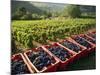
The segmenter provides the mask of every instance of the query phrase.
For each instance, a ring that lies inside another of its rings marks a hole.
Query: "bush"
[[[41,18],[40,17],[38,14],[37,14],[32,14],[32,19],[36,20]]]
[[[28,13],[26,14],[19,18],[22,20],[32,20],[32,14]]]

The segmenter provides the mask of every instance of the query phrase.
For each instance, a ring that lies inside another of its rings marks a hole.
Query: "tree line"
[[[32,20],[45,19],[53,17],[68,17],[73,18],[80,17],[81,13],[79,6],[75,5],[71,5],[67,6],[64,8],[62,12],[55,12],[45,11],[44,14],[40,15],[37,13],[32,13],[28,11],[25,7],[21,7],[16,10],[14,14],[12,14],[12,20]],[[60,11],[60,10],[59,9],[59,11]]]

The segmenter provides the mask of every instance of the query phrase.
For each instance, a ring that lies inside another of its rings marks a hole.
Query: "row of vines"
[[[45,44],[46,42],[46,40],[51,40],[56,41],[56,38],[64,38],[65,36],[69,36],[73,34],[78,34],[83,33],[88,30],[92,28],[95,28],[96,24],[96,23],[95,19],[68,19],[66,20],[44,20],[28,21],[12,21],[12,35],[15,40],[22,44],[27,48],[32,48],[33,46],[32,42],[33,40],[37,42]]]

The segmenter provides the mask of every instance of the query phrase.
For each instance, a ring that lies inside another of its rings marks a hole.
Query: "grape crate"
[[[81,49],[79,46],[73,43],[68,41],[65,41],[61,43],[62,45],[70,49],[71,50],[76,51],[74,52],[79,52]]]
[[[54,54],[56,56],[63,61],[67,60],[66,59],[67,57],[67,59],[71,57],[69,56],[71,56],[69,52],[63,48],[59,46],[54,46],[48,49],[48,50]]]
[[[43,70],[44,66],[45,67],[51,66],[50,65],[55,63],[55,62],[54,58],[50,56],[41,48],[39,48],[38,51],[34,51],[34,50],[28,53],[26,52],[27,55],[29,59],[32,63],[39,71]]]
[[[76,42],[88,48],[91,48],[91,44],[84,39],[84,38],[78,36],[74,38],[73,38]]]

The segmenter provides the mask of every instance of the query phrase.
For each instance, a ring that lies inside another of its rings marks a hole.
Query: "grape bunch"
[[[56,56],[63,61],[67,60],[66,59],[66,58],[70,58],[70,55],[68,51],[67,51],[63,48],[59,46],[54,46],[48,49],[50,52],[51,52]]]
[[[74,38],[75,41],[80,44],[88,48],[91,48],[91,46],[84,38],[77,36],[78,37]]]
[[[23,60],[18,60],[20,61],[16,60],[14,61],[12,61],[11,64],[11,73],[12,75],[15,74],[25,74],[29,73],[27,66],[26,68],[26,63],[25,65]]]
[[[83,36],[83,38],[90,42],[94,43],[95,45],[96,41],[95,39],[90,39],[85,36]]]
[[[95,39],[96,41],[96,34],[94,33],[95,34],[89,33],[87,35]]]
[[[76,52],[78,52],[82,49],[77,45],[68,41],[65,41],[61,43],[62,45]]]
[[[55,63],[54,58],[49,56],[48,54],[41,49],[37,52],[34,52],[34,51],[29,54],[28,56],[31,61],[35,67],[39,70],[41,70],[45,67],[49,65],[51,65],[51,63]]]

